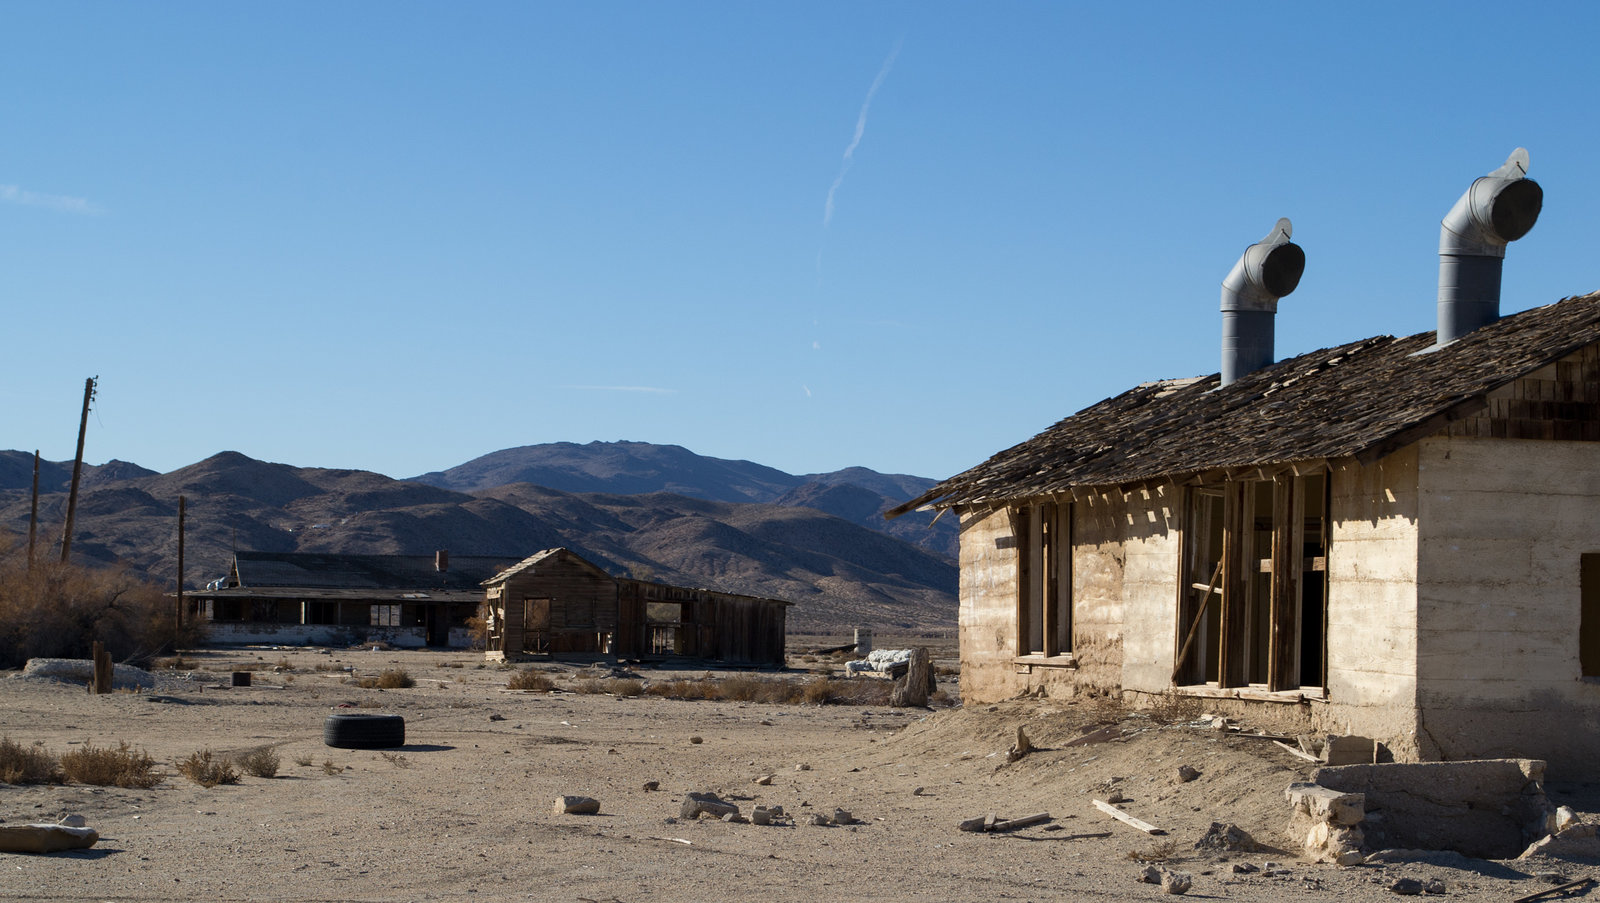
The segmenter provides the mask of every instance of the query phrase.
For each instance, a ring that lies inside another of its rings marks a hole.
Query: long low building
[[[228,575],[201,591],[186,593],[192,610],[207,626],[212,643],[242,643],[355,645],[364,642],[381,642],[400,647],[471,647],[479,640],[470,624],[483,602],[482,584],[513,562],[509,558],[490,556],[450,556],[443,552],[428,556],[237,552]]]
[[[380,642],[399,647],[486,648],[490,659],[517,659],[560,653],[611,654],[626,658],[677,657],[756,665],[782,665],[788,601],[616,577],[566,548],[547,549],[518,562],[494,556],[418,556],[237,552],[228,575],[202,590],[186,594],[191,612],[207,625],[209,641],[222,644],[349,645]]]

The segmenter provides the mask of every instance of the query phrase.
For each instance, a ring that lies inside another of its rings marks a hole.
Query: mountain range
[[[165,475],[118,460],[83,468],[72,550],[75,562],[121,563],[164,585],[176,585],[178,496],[186,498],[185,583],[190,589],[226,573],[234,550],[426,555],[441,548],[463,555],[505,556],[508,565],[546,547],[566,546],[615,574],[791,600],[791,629],[828,632],[859,625],[898,630],[944,629],[955,625],[956,526],[919,512],[887,523],[880,513],[933,485],[932,479],[853,468],[830,473],[793,475],[754,463],[701,456],[681,447],[635,442],[538,444],[494,452],[449,469],[402,481],[368,471],[293,467],[226,451]],[[33,463],[31,454],[0,450],[0,527],[26,543]],[[58,555],[72,462],[41,462],[38,555]]]

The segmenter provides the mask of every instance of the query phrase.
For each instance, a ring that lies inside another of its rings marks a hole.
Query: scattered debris
[[[1006,754],[1006,763],[1012,763],[1017,761],[1034,751],[1034,747],[1024,731],[1023,727],[1019,725],[1016,731],[1016,741],[1014,745]]]
[[[1254,852],[1260,847],[1250,834],[1236,825],[1212,822],[1208,830],[1195,845],[1195,849],[1216,852]]]
[[[684,799],[680,809],[680,819],[696,819],[702,814],[708,814],[715,818],[720,818],[729,814],[738,814],[740,810],[737,805],[724,801],[713,792],[690,792]]]
[[[658,791],[660,787],[660,781],[650,780],[652,781],[647,781],[642,785],[642,789],[647,792],[651,792]]]
[[[1591,877],[1586,877],[1517,898],[1511,903],[1529,903],[1549,897],[1589,886],[1595,884],[1595,879]]]
[[[1111,725],[1094,730],[1064,744],[1066,748],[1090,745],[1121,739],[1123,735],[1122,729],[1116,725]]]
[[[1139,872],[1138,880],[1145,883],[1160,885],[1165,893],[1175,895],[1185,894],[1192,886],[1192,876],[1187,873],[1173,871],[1164,867],[1155,865],[1148,865]]]
[[[1273,740],[1274,744],[1302,760],[1320,764],[1321,760],[1316,756],[1281,741]]]
[[[0,852],[10,852],[44,854],[91,847],[99,840],[98,832],[83,825],[51,824],[0,825]]]
[[[598,801],[590,797],[574,795],[563,795],[556,798],[553,809],[554,814],[583,814],[587,815],[598,814],[600,810],[600,805]]]
[[[1177,781],[1180,783],[1189,783],[1199,778],[1201,774],[1198,770],[1187,764],[1179,765],[1177,772]]]
[[[1390,884],[1388,889],[1393,893],[1399,895],[1420,895],[1423,891],[1423,884],[1420,880],[1412,878],[1400,878]]]
[[[753,782],[758,785],[764,786],[768,786],[772,784],[775,777],[773,774],[764,774],[755,778]]]
[[[1103,801],[1096,799],[1091,801],[1096,808],[1118,820],[1150,835],[1161,835],[1167,832],[1139,819]]]

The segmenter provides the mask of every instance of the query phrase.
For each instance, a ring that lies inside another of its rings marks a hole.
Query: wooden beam
[[[1161,835],[1166,833],[1165,831],[1126,813],[1114,806],[1095,798],[1092,802],[1096,808],[1118,820],[1150,835]]]

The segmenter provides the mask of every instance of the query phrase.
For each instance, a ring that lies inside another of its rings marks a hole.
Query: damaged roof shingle
[[[1483,407],[1487,393],[1600,339],[1600,292],[1507,316],[1433,351],[1434,332],[1399,338],[1381,336],[1304,354],[1266,367],[1219,389],[1218,375],[1145,383],[1066,418],[1040,434],[942,482],[919,497],[885,513],[892,518],[921,506],[958,507],[1050,496],[1080,488],[1120,486],[1218,471],[1354,456],[1367,462],[1418,440]]]

